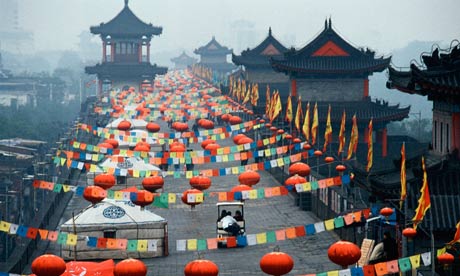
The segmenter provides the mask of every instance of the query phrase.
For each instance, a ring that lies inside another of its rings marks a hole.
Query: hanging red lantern
[[[34,274],[38,276],[58,276],[64,273],[66,269],[66,264],[63,259],[57,256],[50,254],[46,254],[38,257],[33,261],[31,265],[31,269]]]
[[[113,145],[109,143],[104,142],[97,145],[99,148],[113,149]]]
[[[188,194],[198,194],[203,193],[199,190],[195,189],[189,189],[185,191],[184,191],[181,198],[182,202],[186,204],[191,206],[192,209],[197,205],[201,204],[201,202],[189,202],[188,199]]]
[[[252,139],[248,137],[243,137],[239,139],[236,144],[238,145],[242,145],[252,143],[254,142],[253,139]]]
[[[278,135],[281,135],[285,133],[286,132],[282,129],[278,129],[277,132]]]
[[[323,154],[322,151],[318,150],[317,150],[313,152],[315,153],[313,154],[317,157],[323,156],[321,155]]]
[[[255,185],[260,181],[260,175],[258,172],[250,170],[249,170],[242,173],[238,176],[238,180],[240,184],[246,185],[250,186]]]
[[[392,215],[394,211],[393,209],[388,207],[385,207],[380,210],[380,214],[383,216],[388,217]]]
[[[360,259],[361,255],[361,251],[359,247],[353,243],[346,241],[338,241],[330,246],[328,250],[328,256],[331,261],[337,264],[342,266],[344,269],[350,265],[354,264]]]
[[[185,152],[186,150],[185,146],[183,145],[172,145],[174,146],[170,146],[170,152]]]
[[[109,189],[115,185],[116,184],[116,180],[115,175],[103,173],[105,174],[100,174],[95,176],[94,179],[94,185],[102,188],[105,190]]]
[[[289,169],[289,173],[291,176],[296,174],[301,176],[304,177],[308,176],[310,174],[311,170],[310,166],[307,164],[301,162],[297,162],[295,163],[290,165]]]
[[[290,134],[287,134],[285,137],[285,139],[290,140],[294,139],[292,138],[294,137]]]
[[[141,145],[136,145],[133,150],[135,151],[144,152],[149,152],[150,150],[150,145],[140,144]]]
[[[234,186],[231,190],[231,192],[235,193],[236,192],[240,192],[252,190],[252,188],[250,186],[241,184],[240,185]]]
[[[208,177],[200,175],[196,176],[195,176],[190,179],[189,183],[192,188],[202,191],[208,189],[211,185],[211,179]]]
[[[210,121],[212,120],[204,119],[200,119],[198,122],[199,126],[200,126],[205,129],[213,129],[214,127],[214,122]]]
[[[220,145],[216,143],[210,143],[212,144],[208,144],[205,148],[205,150],[211,151],[216,150],[220,148]]]
[[[103,188],[96,186],[88,186],[84,188],[83,196],[85,199],[93,204],[95,204],[100,202],[106,197],[107,193]]]
[[[141,191],[134,192],[132,192],[136,194],[136,198],[133,200],[131,201],[136,205],[137,205],[141,207],[141,210],[143,210],[145,206],[150,205],[154,200],[154,195],[150,192],[146,190],[139,190]]]
[[[146,276],[148,271],[146,266],[142,261],[135,259],[131,259],[131,258],[122,261],[116,264],[114,268],[114,276]]]
[[[233,138],[233,142],[236,144],[238,144],[239,139],[246,137],[246,138],[248,137],[244,134],[240,134],[242,133],[235,135]]]
[[[224,122],[228,122],[230,118],[232,115],[230,114],[223,114],[222,116],[221,114],[221,118]]]
[[[299,138],[295,138],[291,141],[294,143],[300,143],[303,141]]]
[[[334,158],[330,156],[326,156],[328,157],[325,157],[325,162],[328,163],[332,163],[334,160]]]
[[[158,176],[153,176],[144,178],[142,181],[142,186],[143,186],[145,190],[147,190],[151,192],[155,192],[158,189],[162,189],[164,185],[164,180],[162,176],[156,175]]]
[[[264,119],[260,119],[259,122],[261,124],[265,123],[265,120]]]
[[[291,256],[285,253],[281,252],[272,252],[263,256],[260,261],[260,267],[263,272],[270,275],[279,276],[284,275],[288,273],[292,270],[294,266],[294,262]]]
[[[346,170],[346,166],[345,166],[341,164],[340,164],[336,166],[336,171],[340,173],[344,172]]]
[[[216,143],[216,141],[211,139],[208,139],[204,140],[201,144],[201,146],[204,150],[208,144],[212,144]]]
[[[161,128],[159,124],[153,122],[149,122],[148,124],[147,122],[146,128],[149,132],[153,132],[154,133],[160,131],[160,127]]]
[[[306,150],[310,150],[311,149],[311,145],[309,143],[305,143],[303,146],[303,149]]]
[[[113,149],[118,148],[119,144],[119,142],[117,140],[113,139],[107,139],[103,142],[106,143],[111,144]]]
[[[447,253],[440,254],[442,255],[437,256],[438,262],[443,265],[444,265],[444,268],[447,269],[449,265],[453,263],[454,261],[454,256],[452,254],[445,252]]]
[[[404,236],[409,239],[413,239],[417,234],[416,230],[414,228],[408,227],[406,228],[402,231],[403,236]]]
[[[277,131],[277,128],[275,126],[271,126],[270,129],[270,131],[275,132]]]
[[[272,126],[272,124],[270,123],[266,123],[265,126],[267,128],[271,128]]]
[[[131,127],[131,122],[127,121],[128,120],[124,120],[120,122],[117,127],[119,130],[126,131],[130,129]]]
[[[303,184],[307,182],[307,180],[303,177],[296,174],[296,175],[290,177],[286,179],[284,184],[288,187],[288,186],[292,186],[294,189],[296,184]]]
[[[217,276],[219,272],[218,266],[214,263],[212,261],[200,259],[199,260],[195,260],[190,262],[185,266],[184,271],[184,275],[187,276]]]
[[[242,119],[238,116],[232,116],[231,118],[230,116],[229,122],[231,125],[235,125],[240,124],[242,123]]]

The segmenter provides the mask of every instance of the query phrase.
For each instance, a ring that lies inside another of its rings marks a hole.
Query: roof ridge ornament
[[[272,30],[270,25],[269,30],[269,36],[272,36]]]
[[[127,7],[129,3],[129,0],[124,0],[125,4],[125,7]]]

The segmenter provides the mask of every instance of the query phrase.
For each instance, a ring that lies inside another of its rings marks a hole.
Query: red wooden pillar
[[[451,143],[450,152],[451,152],[455,149],[459,150],[459,158],[460,156],[460,112],[455,112],[453,113],[452,114],[452,120]]]
[[[363,94],[363,98],[365,98],[369,97],[369,81],[366,77],[366,79],[364,79],[364,85]]]
[[[297,97],[297,88],[296,79],[291,79],[291,96],[296,97]]]
[[[107,42],[103,41],[103,53],[102,51],[103,55],[102,60],[103,62],[107,62],[106,57],[106,43]]]
[[[382,132],[381,136],[382,134],[381,140],[382,138],[381,144],[382,142],[382,157],[386,157],[387,155],[387,130],[388,129],[384,128],[380,131]]]

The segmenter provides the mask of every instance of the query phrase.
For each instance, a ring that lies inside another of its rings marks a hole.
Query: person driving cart
[[[226,216],[221,219],[222,225],[223,230],[232,234],[232,236],[236,236],[238,235],[240,231],[240,227],[237,222],[232,216],[231,212],[230,211],[226,211]]]

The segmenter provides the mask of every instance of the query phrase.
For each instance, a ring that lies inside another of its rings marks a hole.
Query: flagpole
[[[431,208],[430,207],[429,213],[430,211],[430,225],[431,251],[431,269],[432,275],[435,275],[435,247],[433,229],[433,216]]]

